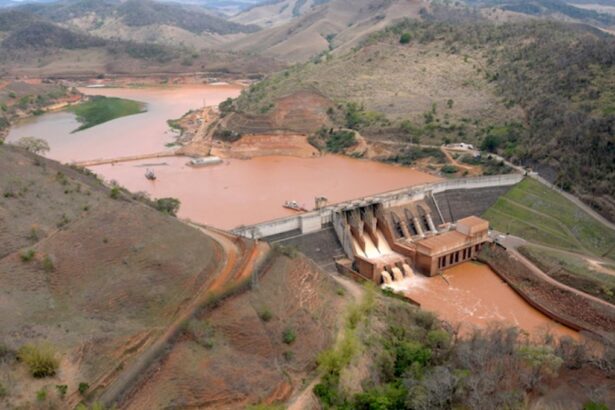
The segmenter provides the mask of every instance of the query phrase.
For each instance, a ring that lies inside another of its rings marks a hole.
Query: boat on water
[[[210,156],[206,157],[192,158],[187,164],[188,166],[195,167],[203,167],[208,166],[215,165],[219,164],[223,162],[221,158],[214,156]]]
[[[293,201],[286,201],[283,205],[284,208],[290,209],[299,212],[306,212],[309,210],[303,206],[299,205],[296,201],[292,200]]]
[[[152,181],[157,179],[156,175],[155,174],[152,170],[148,169],[147,168],[145,175],[145,176],[147,179]]]

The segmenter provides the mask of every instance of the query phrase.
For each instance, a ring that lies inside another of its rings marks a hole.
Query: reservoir
[[[151,198],[174,197],[181,201],[179,217],[225,229],[292,215],[294,211],[282,207],[285,201],[293,200],[309,209],[313,209],[315,196],[324,196],[334,203],[413,185],[438,181],[439,178],[413,169],[338,156],[329,155],[313,158],[301,158],[288,156],[262,157],[249,160],[227,159],[223,164],[210,167],[194,168],[187,166],[188,157],[172,157],[94,166],[89,168],[108,181],[115,181],[133,192],[146,192]],[[147,112],[121,118],[78,132],[71,132],[80,126],[72,113],[63,111],[30,118],[16,125],[9,134],[8,141],[15,141],[22,137],[31,136],[48,140],[51,149],[47,156],[62,162],[77,162],[96,159],[114,158],[161,152],[174,149],[164,145],[174,141],[174,134],[169,128],[166,120],[178,118],[190,110],[209,105],[216,105],[230,97],[237,97],[242,89],[240,85],[191,85],[175,87],[81,89],[82,93],[137,100],[147,104]],[[153,170],[158,178],[154,181],[147,180],[144,176],[147,169]]]

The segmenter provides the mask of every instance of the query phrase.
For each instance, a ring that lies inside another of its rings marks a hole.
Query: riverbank
[[[615,307],[609,306],[606,302],[600,303],[571,290],[553,281],[544,280],[540,275],[535,274],[524,264],[512,256],[504,249],[496,245],[490,245],[480,255],[479,260],[487,264],[521,296],[534,307],[558,322],[574,329],[590,332],[595,335],[604,335],[615,330]]]

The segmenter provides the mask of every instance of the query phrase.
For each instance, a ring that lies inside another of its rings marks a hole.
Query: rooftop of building
[[[467,242],[469,238],[468,236],[464,234],[457,231],[449,231],[444,233],[420,240],[416,242],[417,246],[421,248],[426,248],[430,250],[434,253],[451,249],[461,246]]]
[[[486,220],[476,216],[471,216],[464,218],[460,219],[455,223],[458,225],[464,225],[472,227],[484,228],[489,226],[489,222]]]

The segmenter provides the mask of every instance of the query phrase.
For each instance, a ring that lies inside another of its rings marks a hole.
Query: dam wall
[[[382,204],[385,208],[403,205],[413,201],[435,196],[448,191],[469,190],[499,187],[509,187],[518,183],[524,178],[522,174],[509,174],[505,175],[485,176],[447,180],[438,183],[419,185],[347,201],[327,206],[321,209],[269,221],[253,225],[237,227],[230,232],[234,234],[252,239],[260,239],[292,233],[299,235],[314,233],[333,223],[333,216],[336,212],[346,209],[351,209],[363,205],[378,203]],[[437,209],[438,213],[442,215],[443,220],[449,219],[444,214],[448,209]],[[438,205],[436,200],[434,206],[438,208],[443,208]]]

